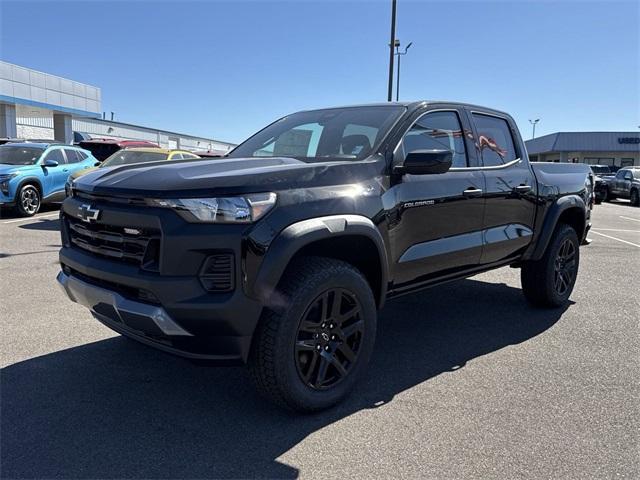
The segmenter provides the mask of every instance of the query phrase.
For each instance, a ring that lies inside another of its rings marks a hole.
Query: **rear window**
[[[81,142],[80,145],[83,149],[88,150],[92,153],[95,158],[101,161],[105,160],[111,155],[121,149],[117,144],[110,144],[87,142]]]
[[[472,114],[478,133],[478,142],[484,166],[498,166],[509,162],[515,160],[517,156],[511,131],[507,122],[505,119],[488,115],[474,113]]]

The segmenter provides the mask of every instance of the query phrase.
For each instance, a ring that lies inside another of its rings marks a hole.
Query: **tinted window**
[[[616,174],[616,178],[619,179],[623,179],[627,171],[625,170],[619,170]]]
[[[87,159],[88,157],[89,156],[85,153],[81,151],[76,151],[76,153],[78,156],[80,160],[78,161],[83,161]]]
[[[301,112],[287,116],[267,127],[237,147],[229,154],[229,158],[266,156],[267,157],[282,156],[314,161],[340,159],[363,159],[372,153],[374,148],[406,108],[397,106],[375,106],[373,107],[354,107]]]
[[[184,158],[183,154],[179,153],[175,153],[171,158],[173,160],[182,160]]]
[[[64,157],[61,149],[57,149],[51,151],[46,155],[45,160],[53,160],[59,163],[59,164],[63,164],[65,163],[65,159]]]
[[[421,117],[410,129],[405,135],[403,139],[403,147],[405,155],[415,150],[433,149],[446,150],[450,150],[453,155],[452,167],[466,167],[467,165],[465,145],[461,125],[457,113],[450,111],[428,113]]]
[[[201,158],[194,154],[182,153],[184,159],[196,159]]]
[[[492,166],[501,165],[509,162],[517,158],[513,140],[509,126],[506,120],[496,117],[474,113],[473,116],[478,134],[478,145],[480,149],[484,166]]]
[[[77,151],[68,149],[65,149],[65,153],[67,158],[67,163],[76,163],[82,160],[78,156]]]

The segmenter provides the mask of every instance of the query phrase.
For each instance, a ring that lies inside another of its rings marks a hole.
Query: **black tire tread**
[[[521,269],[521,281],[523,293],[530,304],[537,307],[552,308],[561,306],[566,301],[558,301],[549,278],[550,273],[553,269],[554,256],[551,254],[555,252],[559,245],[568,235],[572,235],[576,237],[576,247],[579,244],[577,234],[571,226],[560,222],[557,226],[544,254],[540,260],[525,262]]]
[[[249,357],[248,365],[250,374],[258,392],[276,404],[286,409],[305,412],[310,412],[322,409],[327,407],[318,408],[300,403],[288,393],[288,389],[276,372],[276,356],[287,354],[276,349],[276,340],[279,334],[283,311],[265,308],[254,334],[254,340]],[[310,256],[297,259],[286,271],[277,289],[279,294],[288,300],[295,302],[296,298],[303,298],[308,288],[309,279],[313,276],[334,277],[346,270],[356,274],[366,282],[362,273],[350,264],[336,259]],[[371,293],[371,302],[374,294]]]

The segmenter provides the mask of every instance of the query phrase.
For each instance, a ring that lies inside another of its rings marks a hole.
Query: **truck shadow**
[[[235,478],[262,477],[296,478],[299,470],[276,459],[317,430],[361,410],[375,408],[394,400],[395,395],[445,372],[455,372],[475,358],[530,339],[552,327],[565,310],[534,310],[527,306],[519,289],[473,280],[464,280],[390,302],[381,315],[376,349],[367,376],[344,404],[325,412],[305,417],[281,411],[256,396],[244,369],[197,366],[117,336],[11,365],[2,370],[1,426],[3,478]]]

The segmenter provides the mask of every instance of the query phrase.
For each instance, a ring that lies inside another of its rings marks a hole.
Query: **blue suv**
[[[69,175],[79,170],[93,167],[100,162],[88,151],[74,146],[60,144],[38,143],[11,143],[0,146],[0,207],[7,206],[15,206],[20,216],[31,216],[37,213],[42,203],[50,203],[61,202],[65,197],[65,184]]]

